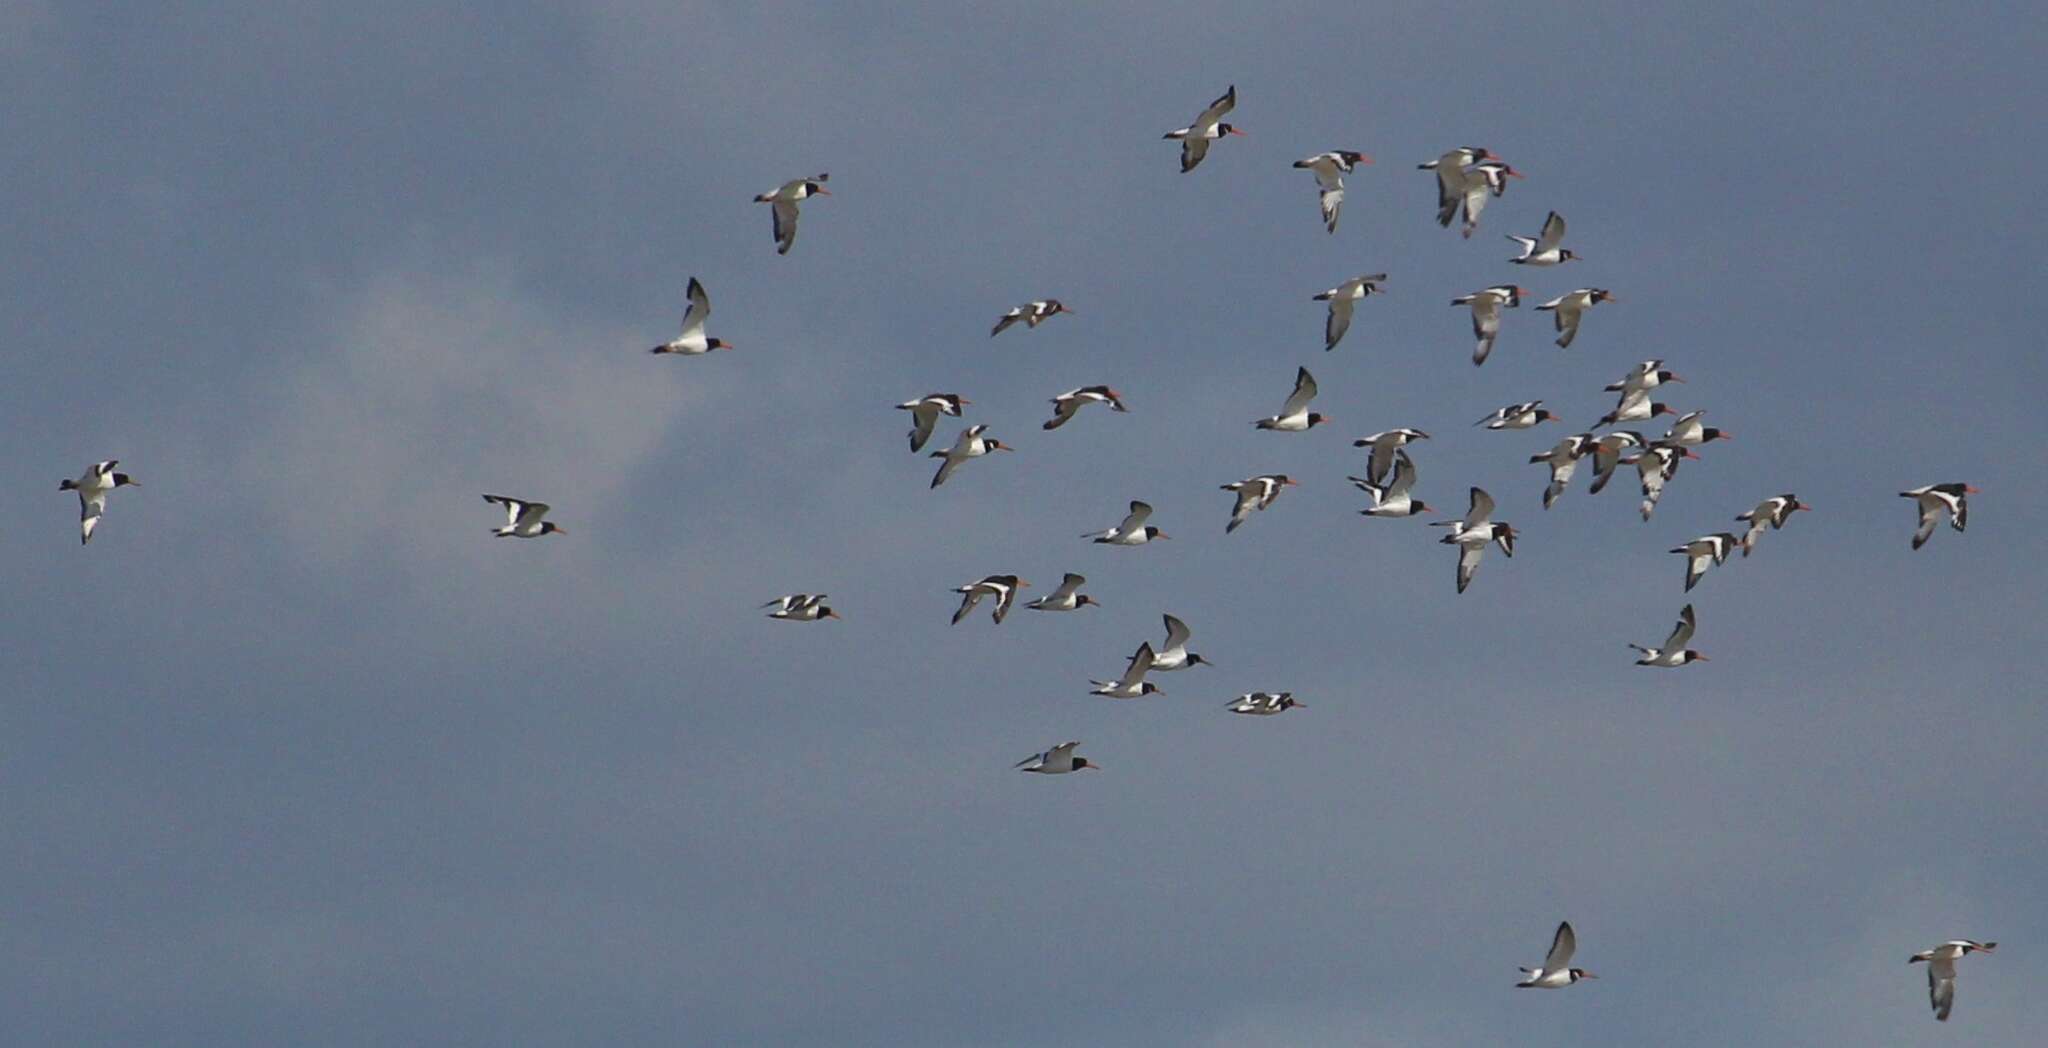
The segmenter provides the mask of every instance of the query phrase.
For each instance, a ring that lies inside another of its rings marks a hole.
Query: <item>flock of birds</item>
[[[1644,360],[1604,390],[1619,394],[1616,407],[1589,428],[1528,459],[1549,469],[1541,505],[1547,511],[1567,489],[1583,459],[1592,458],[1591,494],[1599,494],[1623,464],[1635,467],[1641,491],[1640,516],[1647,522],[1682,461],[1701,457],[1692,449],[1730,438],[1728,431],[1704,425],[1698,409],[1682,415],[1653,396],[1662,386],[1685,381],[1660,360]],[[1419,167],[1436,175],[1438,224],[1447,228],[1463,213],[1461,234],[1471,237],[1490,198],[1500,198],[1520,172],[1485,148],[1460,146]],[[1367,454],[1364,475],[1347,478],[1370,498],[1365,516],[1400,519],[1438,511],[1412,494],[1419,473],[1408,448],[1431,435],[1405,426],[1354,440]],[[1795,513],[1813,508],[1788,493],[1771,496],[1735,518],[1746,530],[1706,534],[1669,550],[1685,557],[1685,592],[1738,549],[1748,558],[1765,531],[1783,528]],[[1163,643],[1142,642],[1115,681],[1092,680],[1094,696],[1131,700],[1162,692],[1147,675],[1209,664],[1188,647],[1192,632],[1182,619],[1167,613]],[[1517,529],[1494,518],[1495,499],[1474,486],[1462,518],[1431,522],[1448,530],[1438,541],[1457,548],[1456,590],[1466,592],[1489,545],[1513,557]],[[1969,484],[1949,481],[1900,491],[1919,511],[1911,548],[1924,546],[1944,518],[1959,533],[1967,527]],[[1504,309],[1519,308],[1527,289],[1506,283],[1455,297],[1450,304],[1469,308],[1475,340],[1472,363],[1483,366],[1496,345]],[[108,459],[59,484],[79,498],[81,544],[91,542],[113,491],[138,484]],[[1245,133],[1222,119],[1237,105],[1234,85],[1188,125],[1163,136],[1181,143],[1181,172],[1195,171],[1220,139]],[[1345,194],[1344,176],[1373,161],[1365,153],[1336,149],[1293,163],[1316,177],[1323,226],[1335,234]],[[825,173],[790,181],[753,199],[770,205],[776,253],[786,255],[794,246],[802,202],[829,193]],[[1996,943],[1957,939],[1911,956],[1910,963],[1926,963],[1931,1005],[1939,1021],[1951,1015],[1957,959],[1973,952],[1992,952]],[[712,303],[701,281],[691,278],[680,333],[651,352],[695,357],[735,346],[705,333]],[[1382,273],[1356,276],[1313,297],[1327,304],[1325,350],[1334,349],[1349,330],[1358,304],[1380,290],[1387,277]],[[1555,990],[1595,976],[1570,964],[1578,944],[1569,922],[1559,924],[1542,966],[1527,969],[1519,987]],[[1013,574],[993,574],[959,586],[955,625],[991,599],[993,623],[1002,623],[1029,582]],[[1332,420],[1309,408],[1319,389],[1307,367],[1299,367],[1292,391],[1275,414],[1253,421],[1259,430],[1300,434]],[[484,500],[505,510],[506,522],[490,531],[496,537],[529,538],[566,534],[545,502],[487,494]],[[909,446],[914,454],[931,442],[941,418],[959,418],[972,401],[957,393],[931,393],[895,405],[910,414]],[[1231,534],[1299,482],[1284,474],[1269,474],[1221,485],[1235,497],[1225,532]],[[1543,269],[1581,259],[1565,246],[1566,220],[1553,210],[1536,236],[1508,236],[1520,249],[1510,263]],[[968,462],[1012,448],[974,423],[929,456],[942,460],[929,483],[936,490]],[[1608,289],[1589,287],[1566,292],[1534,307],[1553,314],[1557,347],[1571,347],[1589,309],[1616,298]],[[1708,659],[1688,646],[1698,625],[1695,610],[1687,603],[1671,633],[1656,648],[1632,644],[1640,666],[1673,668]],[[1100,544],[1136,548],[1171,537],[1150,521],[1152,506],[1134,499],[1118,525],[1081,536]],[[1123,396],[1106,385],[1076,387],[1054,397],[1045,430],[1061,429],[1090,404],[1125,413]],[[806,623],[840,618],[823,593],[783,595],[762,605],[773,619]],[[1069,740],[1017,762],[1020,771],[1049,775],[1101,769]],[[1561,419],[1538,400],[1504,406],[1472,423],[1490,430],[1524,430]],[[1027,301],[1005,312],[990,331],[993,338],[1020,323],[1028,330],[1071,310],[1056,298]],[[1080,591],[1087,578],[1068,572],[1056,590],[1025,605],[1034,611],[1075,611],[1098,602]],[[1306,707],[1289,692],[1250,692],[1225,706],[1232,713],[1267,717]],[[1661,438],[1615,426],[1677,416]]]

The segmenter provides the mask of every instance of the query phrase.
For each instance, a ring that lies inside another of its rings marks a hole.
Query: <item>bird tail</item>
[[[60,482],[60,491],[67,491],[76,490],[77,486],[76,481],[69,479],[65,479]]]

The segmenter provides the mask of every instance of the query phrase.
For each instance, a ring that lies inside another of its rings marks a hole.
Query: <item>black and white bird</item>
[[[1337,286],[1314,295],[1311,300],[1328,302],[1325,336],[1325,351],[1332,350],[1343,337],[1351,323],[1355,303],[1381,290],[1380,285],[1387,279],[1386,273],[1360,275],[1344,281]]]
[[[1979,489],[1964,483],[1957,482],[1927,485],[1898,493],[1902,497],[1915,498],[1918,508],[1918,525],[1912,541],[1912,548],[1918,551],[1928,540],[1945,512],[1954,531],[1961,532],[1966,530],[1968,514],[1967,495],[1979,493]]]
[[[1067,572],[1057,590],[1027,603],[1027,608],[1046,611],[1069,611],[1092,605],[1100,607],[1100,603],[1091,596],[1079,593],[1079,588],[1086,583],[1086,577],[1077,573]]]
[[[1517,984],[1517,988],[1563,988],[1583,979],[1598,978],[1593,973],[1569,966],[1576,949],[1575,933],[1568,922],[1562,922],[1555,933],[1550,949],[1541,967],[1533,969],[1525,967],[1519,968],[1525,975],[1525,979]]]
[[[1318,388],[1314,379],[1305,368],[1299,368],[1295,387],[1278,414],[1264,419],[1256,420],[1253,424],[1260,429],[1288,432],[1301,432],[1332,419],[1328,416],[1307,410],[1307,406],[1317,394]]]
[[[1590,494],[1597,494],[1604,488],[1615,472],[1624,450],[1633,447],[1645,447],[1650,442],[1640,433],[1635,431],[1615,430],[1596,438],[1588,447],[1588,451],[1593,455],[1595,474],[1590,490]]]
[[[1461,231],[1462,236],[1469,238],[1476,229],[1489,197],[1498,198],[1504,196],[1509,178],[1524,178],[1523,174],[1497,158],[1479,162],[1467,169],[1463,205],[1464,219]]]
[[[1084,757],[1075,756],[1074,750],[1081,744],[1078,740],[1063,743],[1018,762],[1015,768],[1020,771],[1045,774],[1062,774],[1083,770],[1101,770],[1101,766]]]
[[[1161,528],[1146,524],[1153,511],[1153,507],[1142,501],[1133,500],[1129,503],[1128,514],[1116,527],[1100,531],[1085,533],[1081,536],[1097,543],[1121,546],[1142,546],[1156,539],[1171,539]]]
[[[836,611],[823,603],[828,597],[824,594],[792,594],[777,598],[761,605],[763,609],[771,609],[767,617],[790,621],[816,621],[827,618],[840,619]]]
[[[1596,288],[1586,288],[1572,291],[1535,307],[1539,311],[1553,311],[1555,327],[1559,334],[1555,344],[1561,348],[1568,348],[1577,335],[1584,312],[1601,302],[1618,301],[1609,290]]]
[[[1765,499],[1753,509],[1733,518],[1749,525],[1741,540],[1744,558],[1748,556],[1760,538],[1766,526],[1773,530],[1781,529],[1787,522],[1793,512],[1811,510],[1812,506],[1802,503],[1795,494],[1786,493]]]
[[[1473,426],[1483,425],[1490,430],[1517,430],[1531,428],[1543,422],[1550,421],[1562,422],[1560,417],[1541,407],[1543,400],[1507,405],[1476,421]]]
[[[1360,511],[1363,515],[1379,517],[1407,517],[1436,511],[1425,502],[1412,497],[1411,492],[1417,478],[1417,471],[1414,463],[1404,450],[1396,452],[1390,478],[1382,485],[1354,476],[1347,478],[1373,499],[1374,504]]]
[[[1644,389],[1623,394],[1615,408],[1594,424],[1596,428],[1627,422],[1644,421],[1663,415],[1677,415],[1676,411],[1666,404],[1653,401],[1649,390]]]
[[[1263,511],[1273,503],[1287,486],[1295,486],[1299,483],[1282,473],[1258,476],[1220,486],[1222,490],[1234,492],[1236,496],[1231,518],[1226,527],[1226,534],[1232,533],[1245,522],[1254,510]]]
[[[1049,401],[1054,405],[1054,416],[1042,424],[1044,430],[1057,429],[1073,418],[1078,411],[1090,404],[1106,404],[1114,411],[1122,413],[1129,411],[1119,393],[1107,385],[1095,385],[1073,389],[1062,393]]]
[[[796,179],[785,183],[773,191],[757,195],[754,199],[756,203],[767,203],[771,205],[774,237],[779,255],[786,255],[793,245],[796,235],[800,202],[812,196],[830,194],[823,184],[830,178],[826,172],[811,177]]]
[[[1704,426],[1701,420],[1706,411],[1697,410],[1681,416],[1669,428],[1659,443],[1687,447],[1699,446],[1718,440],[1732,440],[1732,433],[1723,429]]]
[[[1431,439],[1429,434],[1418,429],[1404,427],[1375,433],[1353,441],[1353,447],[1371,449],[1367,464],[1366,479],[1375,484],[1382,483],[1393,465],[1395,452],[1416,440]]]
[[[1732,550],[1742,541],[1732,533],[1722,532],[1699,537],[1682,546],[1670,549],[1669,553],[1686,555],[1687,561],[1684,589],[1689,593],[1710,567],[1724,563]]]
[[[1121,677],[1114,682],[1095,680],[1089,682],[1095,686],[1089,693],[1117,699],[1133,699],[1152,694],[1164,694],[1158,686],[1144,680],[1145,675],[1153,668],[1155,657],[1150,641],[1142,643],[1131,657]]]
[[[1471,487],[1469,511],[1461,521],[1432,522],[1432,526],[1449,527],[1451,532],[1438,541],[1458,546],[1460,554],[1457,571],[1457,592],[1462,594],[1470,584],[1487,545],[1496,542],[1505,555],[1512,557],[1516,532],[1510,524],[1490,520],[1495,505],[1492,497],[1481,488]]]
[[[1530,464],[1547,464],[1551,476],[1542,497],[1543,509],[1548,510],[1566,489],[1576,470],[1578,461],[1591,450],[1597,438],[1590,432],[1575,434],[1562,439],[1549,452],[1531,456]]]
[[[124,486],[140,486],[129,474],[116,472],[117,460],[106,460],[87,467],[79,478],[61,480],[59,491],[76,491],[80,505],[80,529],[81,545],[89,543],[105,509],[107,496],[115,489]]]
[[[956,624],[972,612],[983,597],[994,597],[996,602],[993,612],[993,623],[999,624],[1004,620],[1021,588],[1027,587],[1031,584],[1015,575],[990,575],[976,581],[954,588],[953,592],[964,594],[961,603],[952,617],[951,624]]]
[[[1955,964],[1958,959],[1973,952],[1991,953],[1995,951],[1997,943],[1968,940],[1952,940],[1911,956],[1908,963],[1926,963],[1931,1007],[1938,1021],[1947,1021],[1952,1011],[1956,974]]]
[[[486,494],[481,497],[488,503],[503,506],[507,513],[507,524],[491,530],[492,534],[498,537],[534,538],[554,534],[566,534],[566,529],[542,519],[552,508],[546,503],[525,501],[497,495]]]
[[[1372,163],[1371,158],[1362,152],[1339,150],[1319,154],[1294,162],[1293,168],[1311,170],[1318,184],[1321,215],[1328,232],[1334,234],[1338,224],[1339,213],[1344,196],[1343,175],[1352,172],[1355,167]]]
[[[1646,522],[1650,519],[1667,483],[1676,473],[1680,463],[1685,459],[1699,459],[1697,455],[1688,449],[1676,447],[1659,442],[1651,445],[1630,461],[1639,472],[1642,498],[1639,509],[1642,520]]]
[[[1470,307],[1473,329],[1476,341],[1472,358],[1475,366],[1482,365],[1493,350],[1500,327],[1502,308],[1519,308],[1525,289],[1514,285],[1499,285],[1451,299],[1452,306],[1466,305]]]
[[[1521,254],[1509,261],[1518,264],[1541,267],[1579,259],[1572,250],[1561,248],[1560,244],[1566,232],[1566,223],[1560,214],[1551,210],[1538,237],[1506,236],[1521,245]]]
[[[1270,693],[1254,692],[1241,695],[1224,707],[1233,713],[1257,716],[1275,715],[1294,708],[1306,708],[1306,704],[1293,699],[1291,692]]]
[[[1014,451],[998,439],[984,436],[987,426],[983,424],[976,424],[963,431],[949,450],[931,452],[930,456],[944,459],[929,485],[934,489],[944,483],[962,463],[988,454],[993,451]]]
[[[1620,380],[1604,387],[1605,391],[1621,393],[1625,396],[1641,390],[1653,389],[1667,382],[1685,382],[1683,378],[1664,367],[1664,361],[1659,358],[1641,362]]]
[[[1035,300],[1013,308],[1004,314],[994,326],[990,333],[992,338],[1021,320],[1030,330],[1056,314],[1074,312],[1057,299]]]
[[[1468,170],[1478,163],[1500,160],[1497,156],[1483,147],[1458,147],[1443,154],[1437,160],[1417,165],[1419,169],[1435,171],[1439,190],[1437,216],[1438,225],[1448,228],[1462,206],[1467,212],[1462,234],[1468,238],[1476,228],[1479,216],[1478,208],[1483,208],[1489,181],[1487,173]],[[1500,170],[1501,178],[1522,176],[1502,163]]]
[[[1639,653],[1635,665],[1669,668],[1677,667],[1698,661],[1708,661],[1708,656],[1685,647],[1694,634],[1697,624],[1693,606],[1689,604],[1682,609],[1678,622],[1662,646],[1655,648],[1648,648],[1632,643],[1628,646]]]
[[[1234,109],[1236,102],[1235,88],[1233,84],[1222,97],[1218,98],[1202,111],[1190,126],[1165,133],[1164,139],[1181,141],[1181,171],[1186,174],[1200,164],[1207,155],[1211,142],[1226,135],[1245,135],[1243,131],[1228,123],[1221,122],[1223,117]]]
[[[1156,650],[1149,665],[1150,669],[1156,671],[1172,671],[1184,669],[1196,665],[1214,665],[1199,654],[1190,652],[1187,647],[1191,632],[1184,622],[1172,614],[1166,614],[1162,616],[1167,635],[1163,647]]]
[[[932,436],[940,416],[960,417],[963,407],[972,402],[959,394],[931,393],[919,398],[904,402],[896,406],[898,410],[906,410],[912,412],[913,426],[908,435],[911,451],[915,453],[923,448]]]
[[[682,320],[681,330],[678,336],[670,341],[652,348],[651,353],[659,354],[699,355],[722,349],[734,349],[734,345],[717,338],[708,338],[703,330],[710,313],[710,304],[707,292],[697,277],[692,277],[687,288],[688,306]]]

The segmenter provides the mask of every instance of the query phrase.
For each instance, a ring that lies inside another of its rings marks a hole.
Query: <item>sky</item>
[[[0,753],[2,1043],[931,1045],[1834,1046],[2027,1042],[2043,1023],[2048,714],[2042,712],[2042,359],[2029,298],[2042,279],[2040,7],[1887,5],[1854,18],[1762,5],[1441,6],[561,4],[77,4],[0,1],[6,344]],[[1539,453],[1611,406],[1600,387],[1653,356],[1689,378],[1659,396],[1736,434],[1685,465],[1646,524],[1629,477],[1542,510]],[[1418,426],[1419,497],[1457,510],[1482,485],[1522,538],[1455,595],[1454,556],[1421,521],[1360,518],[1355,436]],[[1526,305],[1478,370],[1458,294],[1501,283],[1614,289],[1567,351]],[[1467,241],[1434,225],[1430,158],[1460,144],[1486,145],[1526,172]],[[969,463],[937,491],[894,403],[951,391],[1017,453]],[[1782,491],[1816,507],[1684,593],[1677,546]],[[1076,570],[1104,607],[948,624],[959,583],[1014,572],[1043,592]],[[1162,675],[1144,702],[1089,697],[1172,612],[1215,666]],[[1911,552],[1907,487],[1959,479],[1979,486],[1970,528]],[[2007,944],[1963,963],[1953,1020],[1937,1028],[1909,953],[1957,936]],[[1190,175],[1161,136],[1235,83],[1241,128]],[[64,479],[107,457],[135,476],[83,549]],[[794,252],[778,258],[757,192],[824,170],[833,195],[806,204]],[[1295,159],[1336,147],[1366,151],[1333,236]],[[1512,988],[1565,918],[1596,981],[1548,994]],[[657,359],[698,276],[733,353]],[[566,536],[499,542],[484,491],[549,501]],[[1390,277],[1330,353],[1314,292],[1380,270]],[[1707,664],[1640,670],[1625,644],[1657,644],[1690,599]],[[1585,261],[1530,273],[1505,261],[1555,208]],[[1306,365],[1334,423],[1300,435],[1259,432]],[[1274,471],[1303,482],[1227,538],[1228,482]],[[1174,539],[1134,550],[1084,543],[1139,497]],[[1040,431],[1054,393],[1110,383],[1132,407]],[[1543,398],[1569,425],[1495,434],[1469,424],[1501,404]],[[757,604],[792,591],[828,593],[843,622],[776,623]],[[1071,738],[1101,774],[1022,776],[1017,759]],[[1077,312],[989,339],[1005,308],[1046,295]],[[1247,690],[1292,691],[1308,708],[1254,719],[1221,708]]]

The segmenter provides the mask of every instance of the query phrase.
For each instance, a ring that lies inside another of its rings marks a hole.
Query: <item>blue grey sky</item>
[[[1763,5],[1161,6],[232,3],[192,6],[0,2],[8,382],[0,777],[5,838],[0,1041],[17,1044],[1417,1045],[1912,1045],[1937,1034],[2008,1046],[2039,1035],[2048,921],[2043,706],[2039,332],[2042,9],[1888,4],[1852,16]],[[1646,525],[1629,479],[1541,510],[1539,453],[1561,432],[1489,433],[1467,424],[1505,402],[1543,398],[1578,429],[1610,406],[1600,387],[1648,356],[1689,377],[1668,399],[1737,434],[1683,469]],[[1524,536],[1460,597],[1434,529],[1356,516],[1354,436],[1401,425],[1424,428],[1418,495],[1449,507],[1484,485]],[[1686,598],[1674,546],[1785,490],[1816,506],[1694,591],[1706,665],[1637,670],[1624,643],[1658,643]],[[1016,455],[971,463],[937,492],[891,404],[932,390],[959,391]],[[1479,370],[1456,294],[1517,279],[1542,299],[1580,285],[1615,289],[1567,352],[1526,306]],[[1427,160],[1457,144],[1489,145],[1526,172],[1469,242],[1434,226]],[[952,585],[1001,571],[1050,587],[1072,569],[1106,607],[948,626]],[[1086,696],[1171,611],[1217,667],[1161,676],[1166,696],[1125,704]],[[1953,936],[2008,944],[1964,963],[1954,1020],[1937,1029],[1909,953]],[[1244,129],[1188,176],[1161,137],[1234,82]],[[1912,552],[1906,486],[1974,482],[1973,527]],[[85,549],[58,480],[111,456],[136,476]],[[708,285],[730,355],[657,359],[693,274]],[[1566,917],[1598,981],[1555,994],[1511,988]],[[833,178],[783,258],[752,195],[820,170]],[[1368,151],[1331,237],[1297,158],[1335,147]],[[1381,269],[1391,276],[1334,353],[1322,352],[1318,290]],[[549,500],[569,536],[500,543],[483,491]],[[1301,435],[1254,432],[1308,365],[1336,424]],[[1530,274],[1503,261],[1556,208],[1587,262]],[[1227,482],[1268,471],[1305,482],[1226,539]],[[1079,540],[1146,498],[1174,541],[1129,551]],[[1039,431],[1053,393],[1104,381],[1133,407]],[[1070,737],[1106,771],[1054,779],[1014,773],[1016,759]],[[794,590],[829,592],[845,622],[771,623],[754,606]],[[988,339],[1004,308],[1050,294],[1078,314]],[[1311,708],[1264,720],[1221,711],[1243,690],[1291,690]]]

